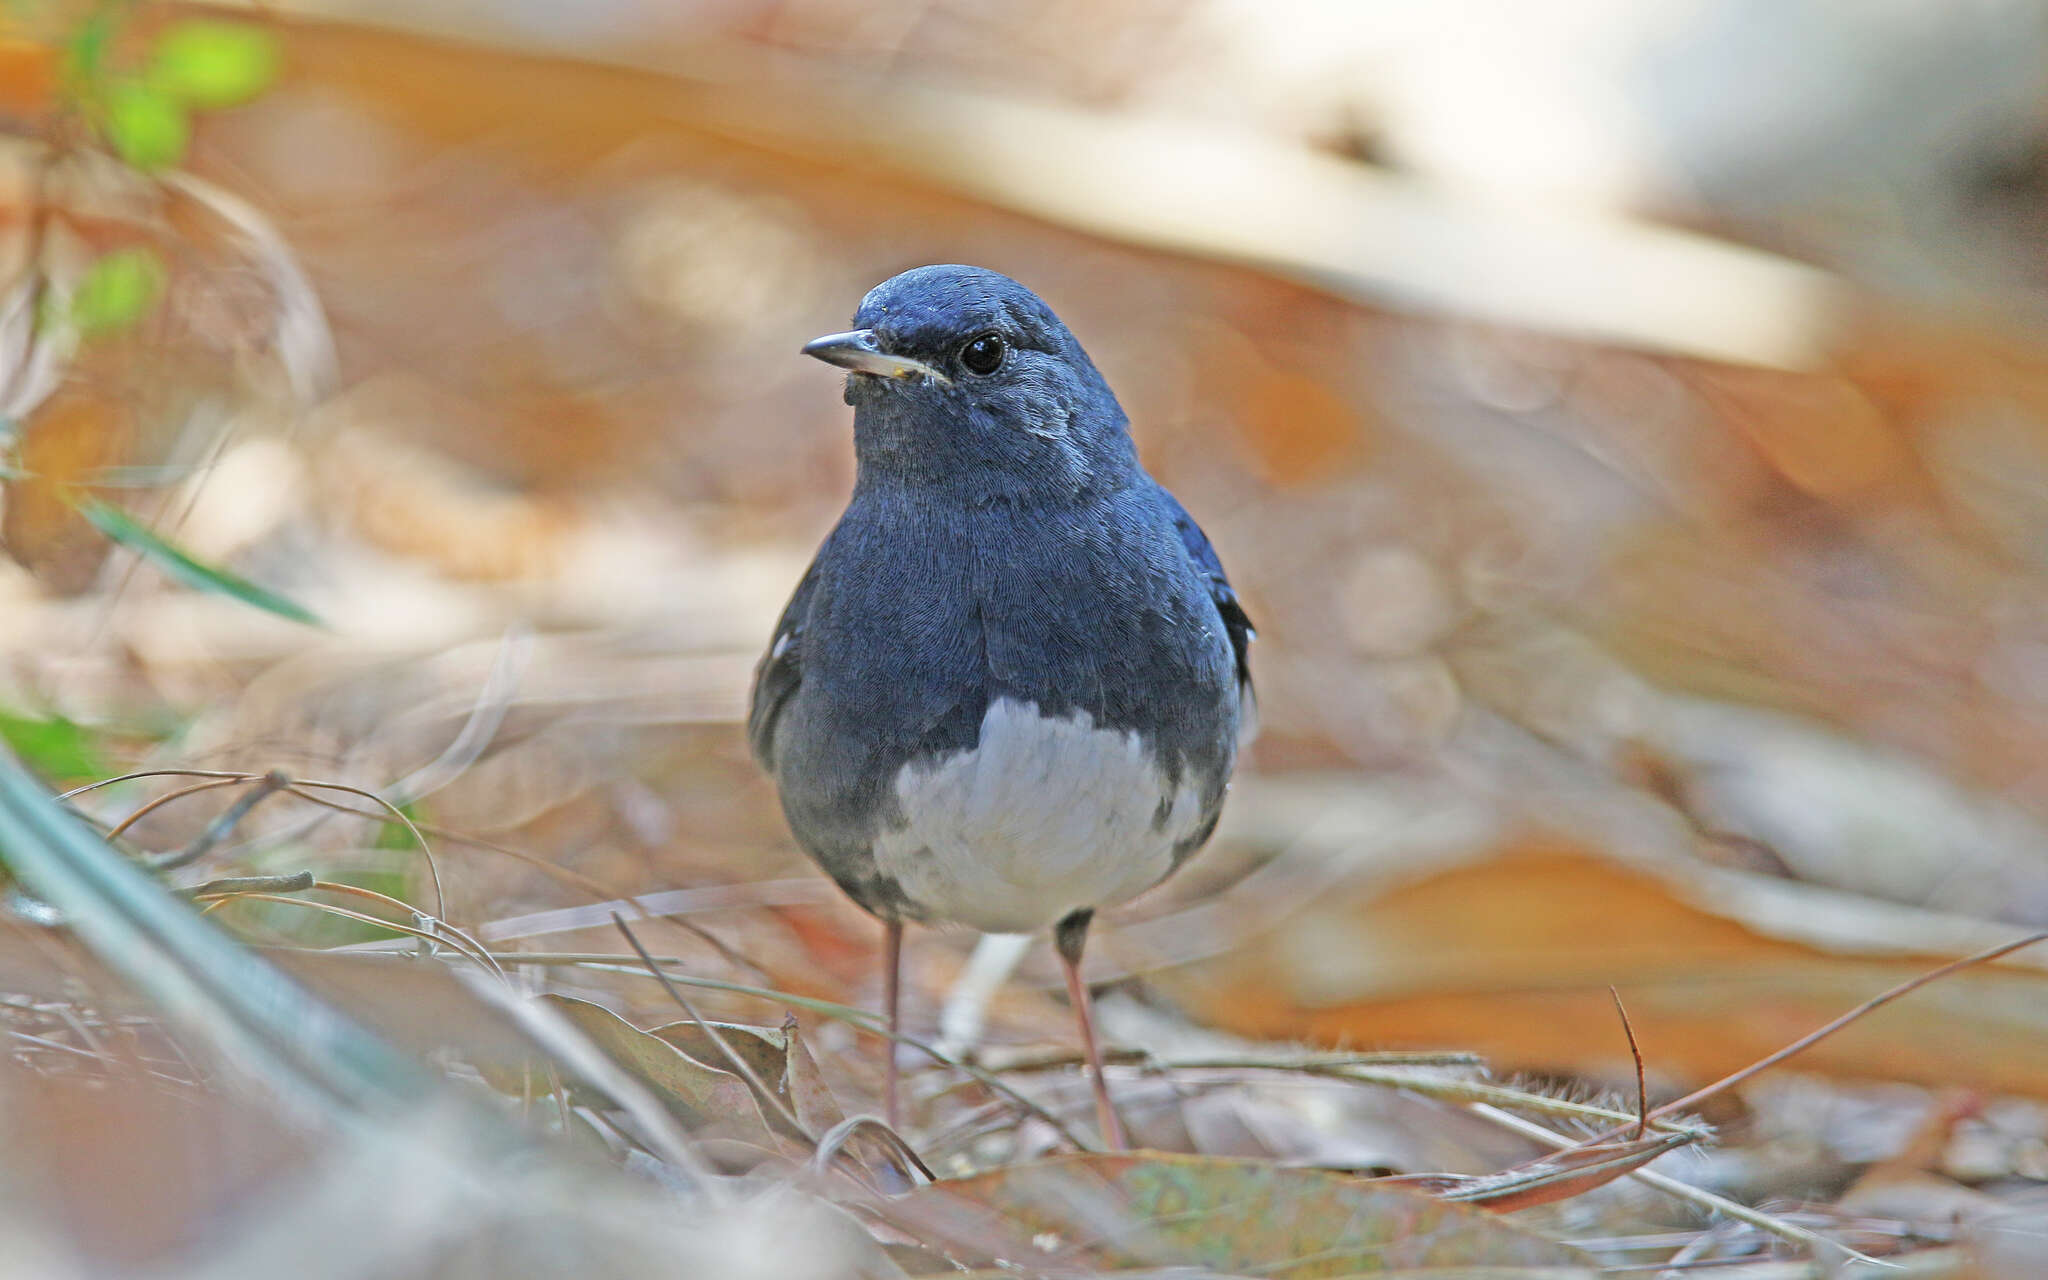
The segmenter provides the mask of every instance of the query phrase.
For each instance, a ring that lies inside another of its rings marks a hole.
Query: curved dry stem
[[[207,781],[176,789],[143,804],[113,826],[104,834],[109,841],[118,838],[144,817],[170,803],[202,792],[245,783],[243,778],[227,778]]]
[[[1895,1264],[1871,1257],[1822,1235],[1648,1169],[1636,1169],[1625,1174],[1680,1200],[1729,1216],[1825,1257],[1832,1255],[1883,1269],[1897,1269]],[[1487,1104],[1474,1104],[1471,1112],[1554,1149],[1567,1150],[1581,1146],[1577,1141]]]
[[[662,971],[619,914],[613,913],[613,922],[651,974],[660,982],[664,990],[731,1063],[740,1075],[795,1133],[816,1149],[819,1140],[811,1135],[787,1102],[759,1076],[752,1066],[731,1045],[721,1033],[711,1026]]]
[[[1096,1151],[1055,1115],[987,1070],[944,1054],[935,1046],[904,1033],[888,1031],[880,1016],[865,1010],[761,987],[670,973],[669,980],[683,985],[758,997],[792,1008],[807,1009],[918,1050],[939,1064],[960,1070],[1033,1117],[1043,1121],[1079,1152]],[[624,963],[621,955],[601,953],[526,953],[493,951],[491,955],[501,963],[555,965],[648,977],[646,968]],[[670,966],[682,963],[677,957],[651,957],[657,965]]]
[[[1922,987],[1968,968],[1988,962],[2048,939],[2045,929],[1950,962],[1882,992],[1795,1041],[1755,1062],[1676,1100],[1661,1105],[1647,1114],[1652,1119],[1691,1107],[1785,1061],[1877,1009]]]
[[[258,780],[262,775],[237,771],[179,769],[149,769],[134,771],[87,783],[57,794],[55,800],[67,801],[80,795],[124,782],[157,777],[188,777],[222,779],[249,782]]]
[[[208,914],[231,901],[263,901],[289,904],[318,911],[370,926],[418,938],[439,945],[448,945],[447,940],[431,932],[316,900],[266,892],[234,892],[212,897],[201,914]],[[460,949],[450,947],[467,959],[477,962],[475,957]],[[485,965],[500,977],[502,973],[493,965]],[[327,948],[296,948],[319,952]]]
[[[398,899],[365,887],[323,880],[315,882],[311,887],[321,891],[364,898],[410,916],[451,946],[467,955],[503,978],[505,973],[479,941],[460,929],[437,917],[429,915]]]
[[[812,1173],[822,1176],[841,1153],[846,1143],[857,1133],[872,1131],[895,1153],[929,1182],[937,1182],[936,1175],[903,1136],[878,1117],[864,1114],[849,1117],[836,1124],[818,1139],[811,1164]]]
[[[330,790],[359,796],[372,802],[387,812],[404,826],[420,849],[429,871],[434,894],[434,916],[445,917],[446,903],[438,868],[431,847],[419,828],[399,807],[372,791],[349,784],[302,779],[297,779],[287,789],[293,794],[310,800],[315,798],[305,795],[303,788]]]
[[[621,903],[631,906],[643,919],[671,924],[699,938],[735,967],[747,969],[765,979],[770,975],[767,968],[700,926],[676,914],[651,911],[642,905],[641,896],[628,893],[531,852],[425,821],[415,821],[414,829],[441,840],[507,856],[562,883],[588,893],[600,903]],[[369,812],[321,797],[303,796],[310,803],[365,820],[388,821],[383,814]]]
[[[247,892],[277,892],[281,893],[302,892],[313,888],[317,883],[311,871],[304,870],[288,874],[227,877],[213,880],[179,891],[183,896],[193,899],[209,899]]]

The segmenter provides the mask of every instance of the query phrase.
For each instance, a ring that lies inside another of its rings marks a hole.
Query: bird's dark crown
[[[1033,507],[1068,502],[1125,482],[1136,468],[1122,408],[1080,344],[1048,306],[1026,287],[1001,274],[971,266],[945,265],[916,268],[881,283],[864,298],[854,319],[882,354],[919,365],[925,372],[897,376],[856,370],[847,379],[846,400],[855,407],[856,447],[863,485],[912,486],[976,505],[997,501]],[[1000,346],[1000,360],[989,366],[990,340]]]
[[[984,333],[998,333],[1010,347],[1059,356],[1080,348],[1070,333],[1048,306],[1026,287],[1003,275],[973,266],[943,265],[912,269],[881,283],[865,296],[854,319],[856,326],[874,331],[886,351],[919,358],[953,377],[968,372],[957,360],[966,342]]]

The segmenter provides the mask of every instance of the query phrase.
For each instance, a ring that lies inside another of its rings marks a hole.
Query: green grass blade
[[[108,772],[93,738],[84,727],[62,716],[31,717],[0,708],[0,740],[13,750],[34,770],[52,781],[71,782],[102,776]]]
[[[138,553],[176,581],[199,590],[226,595],[257,608],[297,622],[317,626],[324,625],[315,614],[295,602],[224,569],[204,563],[131,519],[126,513],[107,504],[88,499],[77,504],[82,515],[111,540]]]
[[[367,1114],[397,1114],[424,1104],[438,1092],[436,1079],[428,1070],[217,929],[56,803],[12,756],[0,751],[0,857],[27,889],[57,909],[82,941],[112,969],[176,1023],[211,1044],[220,1060],[323,1122],[346,1122]]]

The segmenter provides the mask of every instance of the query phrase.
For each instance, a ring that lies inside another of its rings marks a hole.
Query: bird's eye
[[[1005,343],[998,334],[991,332],[982,334],[968,341],[961,349],[959,357],[965,368],[978,375],[992,374],[1002,363],[1006,353]]]

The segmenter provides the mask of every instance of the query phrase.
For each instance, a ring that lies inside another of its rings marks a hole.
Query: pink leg
[[[1091,1076],[1100,1131],[1107,1146],[1114,1151],[1128,1150],[1128,1142],[1120,1120],[1110,1100],[1094,1023],[1091,998],[1081,975],[1081,960],[1087,930],[1092,918],[1092,909],[1072,913],[1059,923],[1055,931],[1055,944],[1062,963],[1071,1004],[1076,1012],[1085,1058]]]
[[[891,1037],[884,1045],[884,1096],[885,1120],[891,1128],[897,1127],[899,1118],[898,1085],[898,1043],[893,1037],[899,1033],[900,971],[903,930],[902,921],[893,919],[885,922],[884,989],[886,1024]]]

